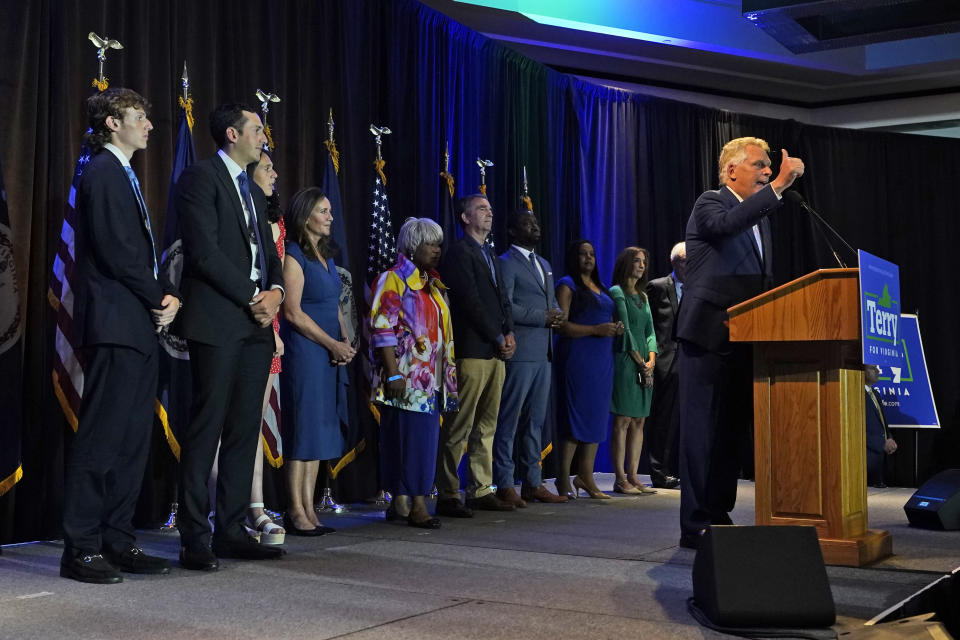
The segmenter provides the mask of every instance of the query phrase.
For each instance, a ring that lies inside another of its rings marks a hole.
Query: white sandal
[[[285,539],[285,530],[280,526],[273,522],[269,515],[265,513],[257,518],[255,522],[251,524],[248,513],[246,521],[246,526],[252,536],[258,539],[261,544],[268,545],[280,545],[284,543]],[[264,508],[264,503],[250,503],[249,508]]]

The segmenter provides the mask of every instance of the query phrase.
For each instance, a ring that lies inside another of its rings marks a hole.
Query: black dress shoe
[[[319,535],[324,535],[337,532],[335,528],[320,524],[316,529],[320,532]]]
[[[317,537],[323,535],[318,527],[307,529],[300,529],[290,524],[285,523],[284,526],[285,531],[290,535],[304,537]]]
[[[219,558],[227,558],[251,560],[258,560],[279,559],[284,553],[283,549],[275,546],[263,545],[248,536],[245,540],[215,541],[212,545],[212,552]]]
[[[669,489],[677,489],[680,485],[680,481],[678,478],[671,476],[667,476],[661,480],[656,481],[652,483],[654,488]]]
[[[472,511],[468,508],[461,504],[459,500],[455,498],[441,499],[437,501],[435,510],[436,514],[448,517],[461,518],[469,518],[473,517]]]
[[[104,555],[118,570],[130,573],[145,574],[169,574],[171,569],[170,563],[167,559],[146,554],[142,549],[133,546],[120,552],[112,551],[105,551]]]
[[[191,570],[214,571],[218,570],[219,562],[217,558],[211,550],[205,546],[193,549],[183,546],[180,548],[179,561],[183,568]]]
[[[468,506],[475,510],[500,511],[514,511],[516,507],[512,504],[502,501],[494,493],[490,493],[478,498],[474,498],[467,501]]]
[[[430,517],[424,520],[416,521],[408,516],[407,521],[409,526],[426,529],[437,529],[441,528],[441,521],[435,517]]]
[[[112,584],[121,583],[123,579],[118,570],[99,554],[89,554],[85,555],[79,555],[71,559],[61,559],[60,576],[87,583],[102,584]]]

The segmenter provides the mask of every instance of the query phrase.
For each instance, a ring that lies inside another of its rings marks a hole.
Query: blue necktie
[[[250,227],[252,227],[252,234],[257,246],[258,262],[261,274],[260,289],[263,290],[266,288],[266,269],[264,252],[259,228],[257,222],[255,210],[249,189],[248,180],[246,172],[241,172],[237,178],[241,193],[250,215]]]
[[[541,273],[535,253],[531,251],[528,256],[529,259],[533,266],[535,272],[541,285],[544,285],[544,278]]]
[[[143,222],[149,236],[153,266],[153,273],[156,280],[159,272],[151,223],[137,177],[130,166],[124,166],[125,170],[133,188],[136,196]]]
[[[495,286],[497,286],[496,270],[491,256],[486,245],[481,245],[481,251],[487,263],[490,270],[493,281]]]

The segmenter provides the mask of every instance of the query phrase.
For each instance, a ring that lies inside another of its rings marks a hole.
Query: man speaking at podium
[[[739,440],[748,428],[752,396],[750,391],[751,357],[749,346],[730,344],[727,308],[768,290],[772,284],[772,236],[768,216],[781,206],[781,195],[804,171],[804,163],[783,150],[779,173],[773,181],[768,144],[760,138],[745,137],[732,140],[723,147],[719,160],[720,189],[703,193],[694,205],[686,230],[687,268],[684,295],[678,311],[677,338],[680,343],[679,362],[681,510],[681,547],[697,548],[701,532],[710,524],[732,524],[729,514],[735,504],[739,463]]]

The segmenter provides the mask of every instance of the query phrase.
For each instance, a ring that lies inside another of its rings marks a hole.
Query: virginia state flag
[[[9,490],[23,477],[20,458],[21,428],[21,392],[22,368],[21,323],[19,300],[15,270],[12,238],[1,166],[0,169],[0,382],[0,452],[0,497]]]
[[[191,378],[188,348],[185,340],[167,331],[160,333],[161,352],[159,383],[155,411],[168,443],[174,455],[179,461],[181,451],[177,435],[182,433],[190,418]],[[185,102],[181,98],[181,106],[175,154],[171,178],[161,260],[161,267],[175,287],[180,288],[184,257],[179,222],[173,194],[175,185],[183,170],[195,162],[196,154],[192,132],[192,98]]]
[[[344,317],[349,339],[356,349],[359,345],[358,324],[361,320],[353,293],[353,283],[350,271],[350,257],[346,239],[345,216],[339,185],[339,153],[334,142],[331,138],[325,143],[328,151],[320,185],[330,204],[333,218],[332,237],[336,250],[334,258],[342,285],[340,305]],[[356,461],[367,445],[364,424],[366,405],[358,395],[357,380],[365,388],[360,358],[355,358],[345,371],[349,378],[348,403],[346,410],[346,420],[342,422],[346,451],[339,459],[328,461],[328,474],[335,480],[346,467]],[[366,497],[363,493],[366,488],[360,488],[361,493],[356,496],[350,495],[350,499]],[[345,499],[345,494],[340,490],[339,495],[341,500]]]

